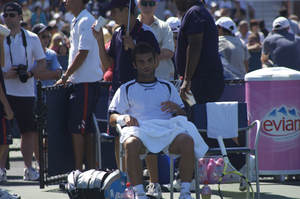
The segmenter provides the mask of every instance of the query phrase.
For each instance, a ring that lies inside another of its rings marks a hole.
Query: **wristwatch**
[[[34,75],[35,74],[31,71],[29,71],[31,74],[30,78],[32,78]]]
[[[67,81],[69,79],[64,75],[62,75],[61,78],[63,81]]]

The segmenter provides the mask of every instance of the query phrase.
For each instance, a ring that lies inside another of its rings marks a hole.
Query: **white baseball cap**
[[[231,18],[227,17],[222,17],[218,19],[215,23],[215,24],[220,26],[232,32],[233,33],[235,33],[235,24],[232,20]]]
[[[116,21],[112,20],[108,22],[107,25],[107,26],[112,27],[114,27],[116,23],[114,22]]]
[[[279,30],[284,29],[290,26],[290,24],[288,20],[286,19],[288,18],[283,17],[280,17],[276,18],[273,22],[273,30]]]
[[[178,32],[179,30],[179,26],[180,28],[181,23],[180,19],[177,17],[169,17],[166,21],[166,22],[170,27],[173,33],[174,32]]]

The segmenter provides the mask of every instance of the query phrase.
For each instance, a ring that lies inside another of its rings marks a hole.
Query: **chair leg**
[[[255,150],[255,166],[256,182],[256,196],[257,194],[256,198],[259,199],[260,199],[260,191],[259,178],[259,174],[258,161],[257,150]]]
[[[174,159],[170,157],[170,199],[173,199],[173,188],[174,174]]]
[[[199,168],[198,159],[195,159],[195,185],[196,191],[195,189],[196,199],[200,199],[200,195],[199,182]]]
[[[246,177],[249,181],[249,153],[247,153],[246,156]],[[246,184],[247,191],[246,195],[246,199],[249,199],[250,194],[249,193],[250,189],[249,191],[249,186],[250,185]]]

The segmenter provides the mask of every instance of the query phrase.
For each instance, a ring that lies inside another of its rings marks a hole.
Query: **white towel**
[[[144,145],[150,152],[155,153],[162,151],[162,149],[169,157],[168,151],[163,150],[167,147],[171,144],[178,134],[187,132],[194,140],[194,149],[196,158],[199,159],[203,157],[207,151],[208,147],[199,133],[197,129],[194,124],[188,121],[186,117],[182,116],[172,117],[170,120],[163,120],[155,119],[147,121],[139,121],[139,127],[135,126],[129,127],[124,127],[121,132],[120,142],[123,143],[126,139],[132,135],[139,138],[143,143]]]
[[[216,102],[212,103],[206,103],[207,117],[207,134],[209,138],[215,138],[219,135],[220,135],[224,138],[229,138],[238,137],[238,102]]]

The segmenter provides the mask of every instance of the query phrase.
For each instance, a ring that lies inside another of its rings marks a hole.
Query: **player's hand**
[[[191,82],[190,80],[188,81],[184,80],[182,86],[181,85],[180,91],[179,93],[181,98],[186,101],[188,99],[186,95],[187,94],[192,95],[189,91],[191,86]]]
[[[176,112],[180,109],[181,109],[178,104],[175,103],[171,101],[167,101],[165,102],[161,102],[161,109],[162,111],[167,113],[172,112]]]
[[[131,126],[135,126],[139,127],[139,124],[137,119],[129,115],[128,115],[124,117],[124,120],[126,124],[129,128]]]
[[[17,71],[15,70],[19,67],[11,67],[8,71],[4,73],[4,79],[17,78]]]
[[[14,114],[10,106],[8,105],[9,106],[4,106],[4,111],[5,113],[4,118],[8,120],[12,120],[14,116]]]
[[[132,49],[135,47],[135,43],[133,41],[132,37],[129,35],[124,35],[123,37],[122,35],[123,40],[123,44],[128,47]]]
[[[5,39],[5,36],[1,34],[0,35],[0,43],[2,44]]]
[[[92,32],[94,36],[96,39],[96,40],[100,40],[103,39],[103,32],[101,27],[98,33],[94,28],[96,24],[96,22],[92,25],[91,29],[92,27]]]
[[[61,78],[53,85],[57,86],[55,85],[63,85],[64,87],[64,89],[67,85],[68,82],[69,84],[69,81],[65,81]]]

